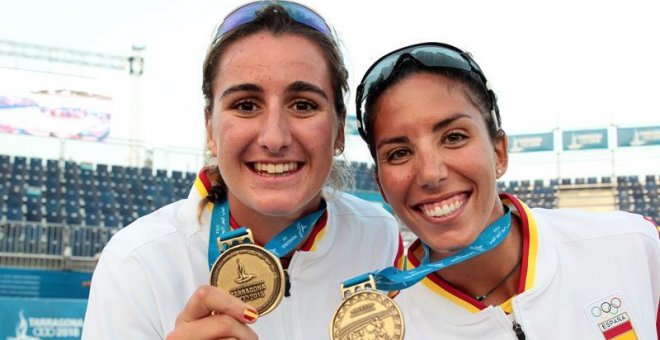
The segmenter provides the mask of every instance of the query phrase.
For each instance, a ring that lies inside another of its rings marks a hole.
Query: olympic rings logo
[[[618,313],[619,307],[621,307],[621,301],[618,297],[614,297],[608,302],[604,302],[599,305],[601,306],[594,306],[591,310],[591,314],[595,317],[600,317],[604,313],[615,315]]]

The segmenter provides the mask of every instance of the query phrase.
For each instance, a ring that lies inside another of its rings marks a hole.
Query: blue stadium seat
[[[112,228],[121,226],[121,223],[115,214],[107,214],[109,215],[104,215],[103,220],[104,223],[103,223],[105,227],[110,227]]]
[[[28,167],[33,168],[41,168],[43,164],[42,158],[34,157],[32,159],[31,157],[29,164],[31,165]]]
[[[66,219],[67,224],[72,225],[81,225],[82,223],[82,218],[79,212],[67,212]]]
[[[88,227],[97,227],[100,225],[100,221],[98,215],[93,213],[89,214],[86,214],[85,219],[85,225]]]
[[[14,167],[19,166],[26,168],[27,166],[27,158],[22,156],[15,156],[14,159]]]
[[[59,164],[59,160],[49,159],[46,162],[46,169],[49,170],[53,170],[57,169],[58,173],[60,168]]]
[[[10,161],[10,159],[8,155],[0,155],[0,180],[4,180],[4,178],[10,174],[12,169],[12,165]]]
[[[22,209],[18,207],[8,207],[7,214],[7,220],[10,221],[23,221],[24,219],[24,215]]]
[[[36,222],[41,222],[43,217],[42,206],[43,206],[42,201],[40,196],[29,196],[27,200],[26,206],[27,210],[26,217],[27,221]]]
[[[96,173],[99,174],[107,174],[108,172],[108,166],[107,164],[103,164],[99,163],[96,167]]]

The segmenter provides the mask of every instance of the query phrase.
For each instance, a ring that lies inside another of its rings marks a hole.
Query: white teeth
[[[452,210],[453,212],[453,205],[451,209],[449,206],[445,205],[442,207],[442,211],[443,215],[445,215],[451,212]]]
[[[283,174],[288,172],[297,170],[298,166],[297,162],[281,163],[264,163],[260,162],[253,164],[253,169],[258,172],[265,173],[270,175],[274,175]]]
[[[421,209],[425,215],[432,217],[440,217],[445,216],[450,214],[462,206],[464,202],[463,200],[461,200],[448,204],[438,205],[440,204],[429,205],[425,206]]]

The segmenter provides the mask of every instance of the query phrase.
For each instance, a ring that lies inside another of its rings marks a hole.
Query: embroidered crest
[[[616,292],[608,296],[597,300],[589,304],[585,308],[585,312],[589,320],[603,336],[607,340],[613,339],[620,340],[637,340],[638,338],[633,327],[631,316],[625,303],[621,292]]]

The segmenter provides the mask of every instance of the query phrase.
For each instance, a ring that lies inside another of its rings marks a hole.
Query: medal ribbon
[[[439,270],[464,261],[491,250],[501,243],[509,233],[511,225],[511,213],[505,205],[505,214],[486,228],[477,238],[473,243],[451,256],[431,263],[429,261],[429,250],[427,245],[423,243],[425,254],[420,266],[410,270],[400,270],[394,267],[389,267],[376,272],[366,273],[348,280],[343,283],[343,287],[348,287],[368,280],[369,275],[373,275],[376,285],[376,289],[384,291],[396,291],[405,289],[412,286],[421,280],[429,274]]]
[[[287,254],[296,249],[301,242],[309,235],[314,226],[325,211],[327,206],[325,200],[321,199],[321,207],[317,211],[305,216],[289,225],[268,242],[264,247],[266,249],[278,258]],[[231,231],[229,216],[229,204],[226,197],[221,201],[215,201],[211,217],[208,256],[209,269],[211,268],[221,252],[216,245],[212,244],[213,240],[220,238],[224,240],[242,235],[247,234],[247,230],[245,227]]]

